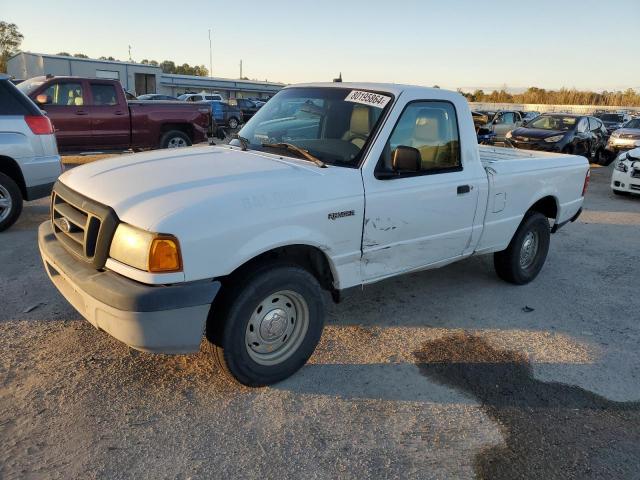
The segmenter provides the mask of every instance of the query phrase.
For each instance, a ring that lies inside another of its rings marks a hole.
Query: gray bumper
[[[211,304],[220,288],[220,281],[203,281],[163,286],[151,286],[139,283],[110,271],[97,271],[91,265],[80,260],[67,251],[55,237],[51,223],[47,221],[40,225],[38,235],[40,252],[50,279],[66,299],[92,324],[135,349],[159,353],[189,353],[198,351]]]

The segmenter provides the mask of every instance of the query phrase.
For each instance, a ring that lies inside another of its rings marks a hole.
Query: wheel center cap
[[[260,334],[262,338],[268,341],[277,339],[285,333],[287,325],[287,315],[285,311],[281,309],[274,309],[267,313],[262,320],[260,326]]]

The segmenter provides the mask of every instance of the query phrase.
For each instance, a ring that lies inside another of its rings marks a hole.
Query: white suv
[[[58,153],[53,127],[48,117],[27,97],[14,86],[6,75],[0,75],[0,231],[6,230],[17,220],[22,210],[23,200],[33,200],[50,195],[53,184],[62,171],[61,159]]]
[[[179,96],[177,100],[184,101],[194,102],[207,101],[222,101],[224,100],[222,96],[218,94],[210,94],[203,92],[197,94],[184,94]]]

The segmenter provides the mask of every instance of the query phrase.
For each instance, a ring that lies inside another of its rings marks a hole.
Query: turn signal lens
[[[52,124],[49,118],[43,115],[30,115],[23,117],[26,123],[34,134],[39,135],[44,135],[53,134],[54,132]]]
[[[149,254],[148,268],[149,272],[176,272],[182,269],[180,252],[177,239],[170,237],[164,237],[160,236],[153,239],[150,249]]]

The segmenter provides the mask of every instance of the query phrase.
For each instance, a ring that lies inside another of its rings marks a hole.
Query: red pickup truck
[[[94,78],[41,76],[24,81],[17,87],[44,109],[52,121],[59,149],[61,152],[166,148],[180,147],[202,142],[215,131],[209,105],[169,101],[127,101],[120,81]]]

